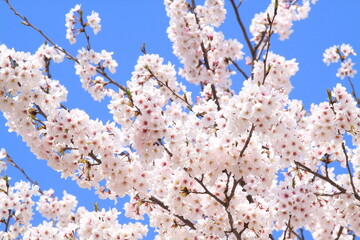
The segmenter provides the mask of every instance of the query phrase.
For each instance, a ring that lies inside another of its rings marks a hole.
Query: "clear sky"
[[[46,0],[10,0],[18,11],[44,32],[60,46],[75,55],[77,50],[86,45],[83,36],[78,37],[76,45],[71,45],[65,37],[65,15],[76,3],[81,3],[85,15],[90,15],[92,10],[98,12],[102,20],[102,30],[96,35],[91,34],[92,47],[97,51],[104,49],[115,52],[113,56],[118,62],[117,73],[112,77],[123,84],[131,78],[131,73],[139,55],[141,46],[145,41],[148,53],[157,53],[164,58],[165,62],[170,61],[179,68],[179,61],[173,56],[171,44],[167,37],[166,31],[168,20],[162,0],[109,0],[105,1],[85,0],[50,1]],[[308,110],[312,102],[317,103],[327,100],[326,89],[334,87],[337,82],[341,82],[349,89],[348,83],[335,77],[338,65],[327,67],[322,61],[322,54],[326,48],[336,44],[348,43],[352,45],[355,51],[360,55],[360,0],[319,0],[317,4],[312,7],[309,18],[295,23],[290,39],[282,42],[278,41],[275,35],[271,51],[284,56],[288,59],[296,58],[300,69],[296,76],[292,78],[293,90],[290,97],[303,100],[305,106]],[[4,118],[0,115],[0,148],[4,147],[16,162],[25,169],[29,176],[38,181],[42,189],[54,188],[60,198],[64,189],[77,196],[80,204],[92,210],[92,203],[98,201],[91,192],[79,189],[73,182],[60,179],[60,175],[49,168],[44,160],[37,160],[22,141],[13,133],[9,133],[4,126],[5,122]],[[112,119],[106,108],[107,102],[106,98],[102,103],[94,102],[91,98],[82,88],[78,77],[74,72],[73,62],[66,61],[60,64],[52,64],[51,69],[52,76],[66,86],[69,92],[68,101],[64,104],[69,108],[78,108],[86,110],[92,118],[99,118],[106,122]],[[5,3],[0,0],[0,43],[4,44],[19,51],[29,51],[33,54],[44,41],[42,37],[32,29],[20,24],[20,19],[13,14]],[[240,12],[247,27],[252,18],[255,13],[265,10],[269,0],[244,0]],[[227,0],[226,5],[228,9],[228,17],[222,28],[226,38],[237,38],[244,44],[241,32],[236,23]],[[9,168],[8,173],[15,181],[22,177],[16,170]],[[233,78],[234,89],[240,90],[242,83],[242,77]],[[360,73],[360,59],[357,55],[352,61],[356,63],[355,67]],[[357,90],[360,90],[359,76],[355,76],[354,82]],[[109,202],[99,202],[101,207],[108,207]],[[192,87],[192,91],[198,91],[199,87]],[[121,202],[116,206],[121,209]],[[151,234],[147,239],[152,239]]]

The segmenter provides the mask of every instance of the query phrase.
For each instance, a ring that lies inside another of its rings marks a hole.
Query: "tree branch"
[[[208,190],[208,189],[202,181],[203,179],[204,178],[200,179],[199,179],[195,177],[194,179],[199,183],[204,190],[206,194],[210,195],[211,197],[223,206],[225,207],[226,205],[226,203],[220,199],[214,194]],[[202,176],[203,178],[203,175]]]
[[[217,106],[217,110],[220,111],[221,109],[218,97],[217,98],[217,93],[215,87],[215,85],[213,84],[211,84],[211,87],[213,98],[214,99]]]
[[[353,192],[355,198],[360,201],[360,197],[358,193],[357,192],[356,188],[354,184],[353,178],[350,167],[349,162],[348,155],[347,155],[344,142],[342,143],[342,147],[346,160],[346,165],[350,180],[351,185]]]
[[[243,71],[240,67],[233,59],[229,58],[227,58],[235,67],[244,77],[246,79],[248,79],[249,78],[247,74],[246,75],[245,71]]]
[[[242,31],[244,37],[249,49],[252,56],[252,59],[255,60],[256,53],[251,43],[250,39],[248,35],[245,27],[242,21],[240,16],[238,7],[236,5],[234,0],[230,0],[231,3],[235,13],[237,21]]]
[[[173,153],[171,153],[171,152],[164,144],[162,140],[162,139],[159,138],[158,141],[159,144],[164,147],[164,149],[170,157],[170,158],[173,157]]]
[[[335,240],[339,240],[342,234],[342,232],[344,228],[343,226],[340,226],[339,231],[338,230],[337,236]]]
[[[297,161],[294,161],[294,162],[297,166],[319,178],[329,183],[340,191],[340,194],[345,193],[346,193],[346,189],[342,187],[332,180],[331,179],[324,176],[312,170],[308,167]]]
[[[242,150],[241,151],[239,156],[241,157],[239,158],[242,158],[244,153],[250,142],[253,132],[255,128],[255,125],[253,124],[252,123],[251,127],[248,137],[246,140],[246,141]]]
[[[13,7],[10,3],[9,0],[4,0],[12,11],[13,11],[14,14],[21,18],[24,22],[21,22],[26,26],[28,26],[32,28],[40,34],[49,42],[58,50],[65,54],[67,57],[76,62],[79,63],[78,60],[69,53],[64,49],[59,47],[45,34],[39,29],[30,22],[27,18],[22,15],[15,9]]]
[[[291,235],[292,228],[290,224],[291,224],[291,219],[292,215],[290,213],[288,223],[286,225],[286,229],[284,230],[283,239],[284,240],[286,239],[286,235],[288,230],[289,230],[289,239]]]
[[[272,34],[273,34],[272,29],[276,15],[277,15],[278,4],[278,0],[275,0],[274,14],[271,20],[268,17],[269,25],[269,31],[268,29],[269,35],[267,39],[267,47],[265,56],[264,61],[264,75],[262,83],[264,86],[265,80],[270,71],[271,67],[270,65],[269,69],[265,69],[267,68],[266,63],[267,65],[267,60],[270,48],[270,42]]]
[[[162,201],[153,196],[151,196],[149,200],[154,203],[156,204],[165,210],[169,212],[170,212],[169,207],[165,205]],[[186,225],[190,227],[191,229],[196,230],[196,228],[194,224],[189,220],[184,218],[183,216],[175,214],[172,214],[179,219]]]
[[[55,42],[53,41],[44,33],[30,22],[27,18],[22,15],[10,4],[9,0],[4,0],[12,11],[16,15],[21,18],[24,22],[22,22],[24,25],[30,27],[36,31],[41,35],[50,43],[54,46],[54,48],[63,53],[67,56],[67,58],[72,60],[78,64],[80,64],[79,63],[78,59],[73,56],[68,52],[64,49],[55,44]],[[115,81],[105,73],[104,69],[100,68],[96,68],[96,72],[105,77],[108,81],[109,79],[109,83],[113,84],[126,93],[127,89],[126,87],[121,85]],[[88,43],[88,47],[90,47],[89,39],[87,34],[86,33]]]
[[[182,101],[186,104],[188,109],[193,112],[192,106],[191,105],[186,98],[183,98],[177,94],[174,90],[169,87],[167,83],[163,83],[152,71],[148,66],[145,66],[145,68],[158,83],[160,87],[164,87],[168,89],[174,96]]]
[[[37,181],[32,180],[27,174],[24,169],[19,166],[10,156],[7,152],[6,154],[6,158],[7,157],[6,161],[12,166],[19,170],[25,177],[28,181],[34,185],[37,185],[39,187],[38,192],[43,195],[44,194],[42,190],[41,190],[39,185]]]

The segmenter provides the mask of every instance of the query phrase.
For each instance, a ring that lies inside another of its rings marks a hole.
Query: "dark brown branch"
[[[227,180],[224,191],[224,194],[228,204],[229,201],[229,198],[227,194],[228,194],[229,186],[230,181],[231,173],[228,173],[226,169],[223,171],[227,176]]]
[[[241,178],[238,182],[243,189],[243,190],[241,191],[246,192],[246,189],[244,188],[246,184],[246,183],[243,178],[242,176]],[[252,195],[248,194],[246,197],[249,203],[254,203],[254,201]]]
[[[169,212],[170,212],[169,207],[165,205],[162,201],[153,196],[151,196],[149,200],[155,204],[156,204],[165,210]],[[195,226],[190,220],[186,219],[182,216],[176,214],[172,214],[179,219],[187,226],[194,230],[196,230]]]
[[[208,58],[207,49],[205,47],[203,42],[201,42],[200,47],[201,45],[201,49],[203,53],[204,60],[204,64],[207,70],[211,70]]]
[[[264,33],[263,31],[260,39],[257,44],[256,44],[254,48],[256,54],[257,52],[259,47],[263,45],[262,44],[264,40],[266,35],[266,31],[264,31]],[[257,55],[255,60],[258,60],[261,55],[262,51],[260,51]]]
[[[235,67],[244,77],[246,79],[250,78],[248,76],[240,67],[233,59],[229,58],[227,58]]]
[[[342,193],[346,193],[346,189],[342,187],[332,180],[331,179],[324,176],[312,170],[308,167],[297,161],[294,161],[295,164],[299,167],[306,171],[323,180],[329,183],[340,191],[341,195]]]
[[[291,237],[291,233],[292,229],[291,224],[291,219],[292,215],[290,213],[288,223],[286,223],[286,229],[284,230],[283,239],[284,240],[286,239],[286,235],[288,230],[289,230],[289,238]]]
[[[343,226],[340,226],[339,231],[338,230],[337,236],[335,240],[339,240],[342,234],[342,232],[344,228]]]
[[[144,42],[141,47],[140,49],[143,54],[146,55],[147,54],[146,47],[146,43]]]
[[[200,45],[203,54],[204,60],[204,64],[207,70],[211,70],[208,58],[208,53],[207,55],[208,50],[206,49],[203,40]],[[196,5],[195,0],[192,0],[191,3],[190,10],[193,15],[194,15],[196,23],[197,23],[199,30],[202,30],[200,25],[200,21],[195,11]]]
[[[300,240],[305,240],[304,232],[304,228],[300,228],[301,237]]]
[[[246,141],[242,150],[241,151],[239,156],[241,157],[239,158],[242,158],[244,153],[250,142],[253,132],[255,128],[255,125],[253,124],[252,123],[251,127],[248,137],[246,140]]]
[[[235,227],[234,229],[234,222],[233,218],[231,214],[228,210],[226,210],[228,217],[231,230],[229,231],[232,232],[234,234],[237,240],[241,240],[241,235],[245,230],[248,226],[247,227],[248,223],[245,223],[244,225],[244,229],[240,232],[239,233]]]
[[[11,218],[14,216],[15,210],[13,211],[10,210],[12,209],[8,209],[9,215],[6,221],[4,221],[5,225],[5,227],[4,232],[8,232],[9,230]]]
[[[168,148],[164,145],[163,141],[159,138],[158,141],[159,144],[164,147],[164,149],[170,157],[170,158],[174,156],[173,155]]]
[[[37,110],[37,114],[38,113],[43,117],[46,119],[47,119],[47,116],[40,107],[40,106],[34,103],[35,106]]]
[[[90,166],[100,165],[102,162],[101,160],[97,158],[93,152],[92,151],[88,154],[89,156],[90,157],[95,161],[97,162],[93,164],[90,164]]]
[[[201,186],[204,190],[206,194],[210,195],[211,197],[223,206],[225,207],[226,205],[226,203],[220,199],[214,194],[208,190],[208,189],[202,181],[203,179],[203,175],[201,179],[196,178],[196,177],[194,178]]]
[[[319,196],[332,197],[337,196],[343,194],[342,192],[337,192],[329,194],[325,193],[319,193],[315,192],[314,195]]]
[[[220,104],[218,99],[217,94],[215,87],[215,85],[213,84],[211,84],[211,87],[213,98],[217,106],[217,110],[220,111],[221,109]]]
[[[252,45],[249,37],[245,27],[241,19],[238,8],[236,5],[234,0],[230,0],[231,3],[235,13],[237,21],[241,29],[246,42],[249,48],[250,52],[252,56],[252,59],[255,60],[256,53]]]
[[[238,236],[236,236],[238,240],[241,240],[242,239],[241,236],[245,231],[248,227],[249,223],[250,222],[246,222],[245,224],[244,222],[244,228],[239,232]]]
[[[352,95],[355,99],[357,103],[357,107],[360,107],[360,98],[357,97],[356,93],[355,88],[352,81],[351,82],[351,78],[348,76],[347,75],[347,79],[351,87],[352,91],[351,93]],[[337,48],[337,51],[336,51],[340,58],[341,62],[344,62],[346,58],[341,52],[339,48]]]
[[[48,78],[51,79],[50,67],[50,63],[51,59],[50,59],[45,56],[44,58],[45,66],[45,71],[47,75]]]
[[[304,240],[301,236],[300,237],[298,233],[296,233],[296,231],[291,228],[291,233],[295,235],[299,240]],[[291,237],[290,231],[289,233],[289,237]]]

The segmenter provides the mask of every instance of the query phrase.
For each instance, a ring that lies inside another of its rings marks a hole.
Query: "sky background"
[[[90,30],[91,44],[95,52],[103,49],[114,52],[113,58],[117,60],[119,65],[116,74],[111,77],[124,85],[130,78],[140,52],[141,46],[145,41],[148,53],[157,53],[163,58],[179,67],[179,62],[172,53],[172,46],[166,34],[169,19],[166,15],[163,0],[109,0],[105,1],[85,0],[50,1],[46,0],[17,0],[10,1],[17,10],[45,33],[54,41],[73,55],[77,55],[77,49],[86,46],[83,36],[77,37],[77,44],[71,45],[65,37],[65,14],[78,3],[82,4],[85,16],[90,15],[92,10],[99,12],[101,19],[102,30],[95,36]],[[303,100],[306,109],[310,108],[311,103],[319,103],[327,99],[326,89],[334,87],[339,81],[349,89],[349,84],[344,80],[337,79],[335,75],[339,64],[334,64],[328,67],[322,62],[322,54],[326,48],[344,43],[350,43],[356,52],[360,53],[360,0],[319,0],[317,4],[312,7],[309,18],[295,23],[289,40],[278,41],[278,35],[274,36],[272,51],[277,54],[283,55],[286,59],[296,58],[300,69],[296,76],[292,78],[293,90],[289,97]],[[38,181],[43,190],[53,188],[58,196],[62,197],[63,190],[76,196],[80,204],[92,210],[92,202],[99,202],[101,208],[111,206],[111,202],[98,200],[93,193],[83,189],[79,189],[75,183],[69,180],[60,179],[60,174],[47,167],[46,161],[36,159],[19,137],[12,133],[8,133],[4,118],[0,115],[0,148],[6,148],[11,157],[24,169],[31,178]],[[108,103],[107,99],[100,103],[96,102],[82,89],[79,78],[75,75],[73,61],[65,61],[60,64],[51,64],[52,77],[60,81],[69,91],[68,100],[65,104],[69,109],[76,108],[85,110],[93,118],[99,118],[105,122],[112,119],[106,107]],[[18,51],[27,51],[34,53],[44,40],[39,34],[32,29],[20,24],[20,19],[11,12],[4,1],[0,1],[0,44],[4,44],[9,48],[14,48]],[[240,10],[244,23],[248,27],[254,14],[266,10],[269,0],[244,0]],[[244,43],[241,32],[230,8],[230,2],[225,0],[228,11],[226,22],[221,26],[226,38],[237,38],[240,42]],[[241,88],[243,79],[241,75],[236,75],[233,79],[234,88],[237,92]],[[7,173],[16,181],[23,178],[16,169],[9,168]],[[359,56],[352,57],[355,67],[359,71]],[[359,77],[355,76],[354,83],[359,93],[360,88]],[[200,88],[195,86],[190,89],[197,92]],[[116,207],[121,210],[122,205],[121,201]],[[146,239],[152,239],[154,235],[149,235]],[[35,223],[41,220],[36,218]]]

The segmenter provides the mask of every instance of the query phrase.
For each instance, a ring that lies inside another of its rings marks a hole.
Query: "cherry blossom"
[[[336,76],[340,78],[341,79],[345,79],[343,78],[348,77],[353,78],[357,72],[357,70],[353,69],[353,67],[355,63],[353,63],[351,58],[350,57],[351,55],[356,56],[356,54],[352,47],[348,44],[342,44],[341,46],[335,45],[325,50],[323,57],[324,57],[323,61],[328,65],[331,63],[335,63],[341,60],[341,66],[338,70]]]
[[[309,110],[304,109],[302,102],[289,96],[292,89],[291,81],[299,69],[297,59],[280,56],[270,44],[275,33],[283,40],[289,38],[293,30],[293,22],[307,18],[315,1],[271,1],[267,9],[255,15],[250,26],[251,39],[248,35],[240,17],[238,22],[246,40],[229,39],[219,30],[229,10],[238,15],[241,6],[230,0],[232,8],[226,9],[224,0],[205,0],[202,5],[196,5],[195,1],[165,0],[165,8],[169,19],[168,36],[173,45],[173,53],[181,61],[180,69],[157,54],[148,54],[144,46],[129,80],[123,85],[115,80],[118,64],[109,50],[93,50],[86,26],[90,26],[96,35],[101,29],[99,13],[93,12],[86,17],[78,4],[66,14],[66,37],[73,45],[78,37],[85,37],[86,45],[73,54],[51,42],[41,45],[35,53],[26,53],[0,45],[0,109],[7,121],[7,128],[20,136],[37,158],[46,160],[51,168],[74,181],[82,188],[93,189],[100,199],[115,200],[128,196],[129,200],[123,207],[125,216],[134,219],[134,223],[123,224],[118,221],[120,212],[117,208],[88,210],[78,204],[76,197],[64,191],[61,200],[52,189],[44,191],[24,173],[27,181],[14,182],[5,175],[0,180],[0,224],[4,224],[4,231],[0,231],[1,238],[46,239],[142,239],[150,229],[140,221],[148,217],[148,225],[158,233],[155,239],[272,239],[275,231],[279,231],[282,239],[299,239],[303,231],[308,230],[315,239],[349,239],[360,234],[359,206],[360,136],[360,101],[350,79],[357,73],[351,58],[357,54],[349,44],[335,45],[324,51],[323,60],[325,64],[342,62],[336,76],[348,79],[353,91],[347,91],[345,84],[337,84],[326,92],[329,100],[312,104]],[[66,107],[67,90],[62,81],[51,78],[50,69],[51,62],[60,63],[65,59],[72,61],[83,88],[97,101],[108,100],[107,108],[114,118],[107,122],[92,118],[82,109]],[[5,150],[0,149],[0,171],[4,171],[11,165],[20,169]],[[30,221],[35,212],[43,217],[43,222],[34,227]],[[243,80],[240,91],[232,90],[232,78]],[[190,84],[200,85],[200,93],[187,91]],[[39,32],[26,18],[22,17],[26,25]],[[249,55],[244,58],[246,47]]]

